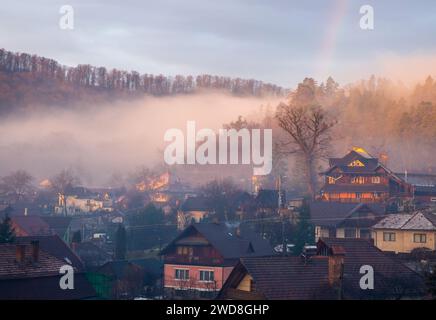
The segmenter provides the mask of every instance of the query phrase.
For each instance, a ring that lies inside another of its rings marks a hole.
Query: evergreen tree
[[[126,232],[125,227],[121,224],[120,223],[116,232],[115,238],[115,259],[120,260],[124,260],[126,255]]]
[[[0,222],[0,243],[12,243],[15,239],[15,232],[12,226],[10,216],[6,215],[2,222],[1,224]]]
[[[436,299],[436,266],[434,266],[431,271],[426,274],[426,282],[428,293],[431,295],[432,299]]]
[[[303,204],[300,210],[298,223],[297,223],[294,241],[295,246],[294,251],[295,254],[301,254],[303,250],[305,245],[309,244],[313,244],[314,238],[313,239],[314,231],[313,225],[310,222],[310,211],[309,202],[307,198],[303,202]]]
[[[80,243],[82,242],[82,238],[80,230],[78,230],[74,232],[72,238],[72,242],[75,243]]]

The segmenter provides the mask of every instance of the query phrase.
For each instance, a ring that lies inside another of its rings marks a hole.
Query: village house
[[[397,176],[401,178],[408,183],[412,185],[413,189],[413,200],[415,208],[419,209],[431,207],[436,207],[436,175],[428,173],[411,173],[406,171],[403,173],[396,173]]]
[[[371,227],[384,217],[386,208],[382,204],[376,203],[352,203],[330,202],[318,202],[310,202],[311,221],[315,228],[315,242],[320,238],[358,238],[371,239]]]
[[[361,148],[354,148],[342,158],[329,158],[329,167],[323,174],[325,177],[325,183],[321,190],[321,200],[325,201],[354,203],[363,202],[394,202],[406,199],[411,199],[413,194],[412,186],[395,174],[377,159]]]
[[[416,211],[418,212],[410,213],[392,214],[383,219],[372,227],[375,244],[378,248],[384,251],[391,251],[397,253],[411,253],[414,249],[425,248],[431,250],[436,250],[436,214],[434,213],[422,211]]]
[[[218,295],[218,299],[254,300],[259,299],[287,300],[362,299],[400,299],[421,298],[426,295],[425,283],[421,276],[408,268],[399,261],[382,252],[373,245],[371,241],[364,239],[330,239],[318,239],[316,256],[304,255],[297,257],[286,256],[266,257],[246,257],[241,259],[232,271]],[[375,287],[371,290],[363,290],[359,285],[362,275],[359,270],[364,265],[373,266]]]
[[[276,256],[274,257],[253,257],[241,258],[239,262],[232,271],[217,297],[218,299],[243,300],[263,300],[268,299],[275,300],[334,299],[335,296],[330,284],[333,285],[334,277],[329,280],[328,275],[329,262],[327,257],[317,257],[307,258],[295,256]],[[339,278],[339,272],[335,275]]]
[[[205,218],[213,214],[214,210],[210,204],[207,198],[203,196],[197,196],[193,197],[188,197],[181,205],[177,213],[177,219],[178,229],[182,230],[188,226],[192,222],[198,223]]]
[[[246,226],[242,225],[234,226],[221,223],[198,223],[189,226],[165,248],[161,252],[164,262],[164,289],[169,297],[184,296],[192,294],[207,297],[212,297],[220,290],[233,268],[241,257],[260,256],[270,256],[274,253],[268,242],[255,233]]]
[[[95,297],[95,291],[82,272],[73,266],[74,272],[74,290],[63,290],[60,286],[60,268],[65,265],[70,265],[69,258],[59,258],[52,254],[40,248],[40,244],[38,240],[31,240],[31,243],[4,244],[0,244],[0,299],[7,300],[52,300],[89,299]]]
[[[27,215],[15,215],[11,217],[11,223],[14,230],[16,236],[20,237],[21,236],[30,236],[51,235],[55,232],[50,228],[49,224],[44,221],[40,216],[32,215],[31,216]]]
[[[37,241],[40,249],[57,258],[66,262],[74,267],[77,271],[81,272],[85,271],[85,267],[82,260],[80,258],[56,233],[55,235],[31,236],[19,237],[15,238],[15,244],[19,244],[30,245],[32,242]]]

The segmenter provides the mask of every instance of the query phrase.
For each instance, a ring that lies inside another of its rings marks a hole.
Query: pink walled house
[[[269,256],[275,254],[268,242],[252,231],[248,227],[231,225],[219,223],[197,223],[189,226],[165,248],[161,252],[164,259],[164,288],[167,295],[172,296],[195,296],[212,297],[220,290],[240,258],[254,256]]]

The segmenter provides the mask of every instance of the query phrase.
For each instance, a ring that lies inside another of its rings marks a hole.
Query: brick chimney
[[[25,261],[25,252],[26,246],[23,244],[17,244],[16,249],[16,262],[20,264],[23,264]]]
[[[33,240],[35,241],[31,241],[32,255],[32,262],[34,263],[38,263],[39,261],[40,248],[39,247],[39,241],[37,240]]]
[[[328,277],[329,285],[332,286],[340,285],[340,282],[342,278],[343,274],[343,268],[345,252],[344,248],[341,246],[332,246],[330,255],[328,257]]]

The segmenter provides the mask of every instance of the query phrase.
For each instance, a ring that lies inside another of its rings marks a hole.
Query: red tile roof
[[[17,244],[0,244],[0,280],[6,279],[21,278],[43,277],[45,276],[58,275],[61,267],[67,263],[51,255],[40,249],[39,258],[38,262],[34,263],[32,260],[32,249],[30,245],[25,245],[25,258],[23,263],[18,263],[16,257]]]
[[[27,216],[21,215],[23,216],[11,216],[12,223],[18,234],[24,236],[48,235],[53,234],[49,226],[41,217],[37,216]]]

